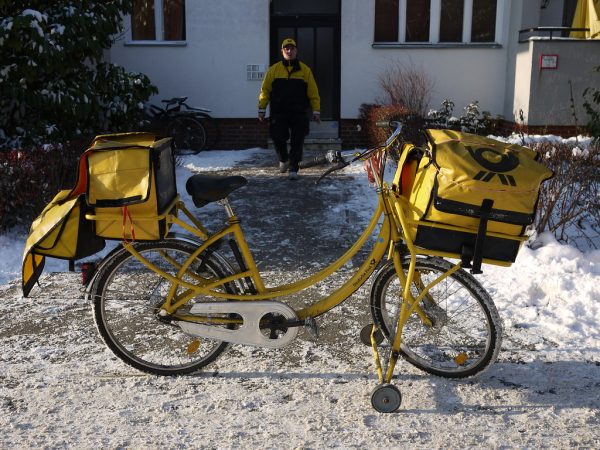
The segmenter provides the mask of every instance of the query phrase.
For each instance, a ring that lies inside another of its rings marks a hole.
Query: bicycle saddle
[[[191,196],[196,207],[201,207],[211,202],[217,201],[225,198],[234,191],[246,185],[248,181],[244,176],[226,176],[228,177],[196,174],[191,176],[186,183],[186,190]]]

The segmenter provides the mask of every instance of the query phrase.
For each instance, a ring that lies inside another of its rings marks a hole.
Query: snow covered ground
[[[455,381],[433,377],[401,362],[394,382],[404,394],[401,408],[396,414],[382,415],[370,408],[370,393],[377,383],[370,349],[358,342],[359,329],[368,322],[368,284],[341,306],[318,321],[323,336],[317,340],[304,331],[287,349],[269,350],[234,346],[204,372],[177,378],[162,378],[144,375],[124,365],[105,348],[95,330],[89,305],[81,298],[80,274],[66,272],[66,262],[48,260],[47,273],[29,299],[21,298],[19,275],[24,233],[14,232],[0,236],[0,353],[0,448],[387,448],[478,448],[600,448],[600,251],[581,252],[574,248],[558,244],[549,234],[540,237],[533,248],[524,247],[511,268],[486,266],[479,278],[492,295],[504,323],[504,341],[498,362],[476,379]],[[179,192],[185,194],[183,184],[190,171],[245,171],[244,176],[277,177],[272,167],[249,168],[249,163],[264,158],[265,150],[255,149],[240,151],[211,151],[188,157],[178,171]],[[363,207],[374,195],[359,164],[344,169],[345,187],[353,195],[339,196],[329,212],[327,228],[335,231],[347,226],[348,210],[357,213],[353,223],[359,230],[368,218],[369,208]],[[293,187],[328,193],[333,185],[326,183],[316,186],[303,178]],[[271,276],[292,279],[305,273],[292,270]],[[267,221],[264,227],[277,226]]]

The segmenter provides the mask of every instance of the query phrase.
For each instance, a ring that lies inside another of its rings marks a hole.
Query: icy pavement
[[[318,340],[302,330],[297,340],[285,349],[270,350],[233,346],[204,371],[188,376],[167,378],[145,375],[125,365],[105,348],[95,328],[89,304],[83,299],[79,273],[60,272],[45,274],[30,298],[22,299],[18,279],[0,286],[0,448],[138,448],[269,448],[485,448],[600,448],[600,356],[597,344],[599,323],[585,319],[597,317],[600,274],[594,263],[576,255],[567,255],[575,263],[572,272],[556,271],[546,279],[535,270],[551,271],[551,264],[528,248],[512,268],[486,271],[483,277],[495,300],[505,324],[503,347],[498,362],[477,378],[457,381],[433,377],[401,361],[394,382],[401,390],[404,400],[397,414],[378,414],[370,405],[370,392],[377,384],[371,350],[359,343],[359,329],[368,322],[368,283],[338,308],[317,319],[322,334]],[[341,173],[319,186],[313,185],[320,168],[308,169],[297,183],[276,175],[269,153],[263,152],[230,172],[249,177],[249,185],[231,196],[232,205],[241,218],[258,262],[271,282],[294,280],[336,258],[361,230],[372,204],[363,199],[364,190],[352,174]],[[560,300],[549,288],[556,284],[566,303],[581,302],[579,313],[568,320],[556,317],[557,328],[548,326]],[[337,277],[292,300],[301,303],[324,292],[347,276],[352,267],[346,267]],[[217,207],[209,206],[197,212],[210,228],[219,227],[223,219]],[[576,291],[574,279],[578,278],[584,290]],[[537,281],[531,286],[523,282],[522,277]]]

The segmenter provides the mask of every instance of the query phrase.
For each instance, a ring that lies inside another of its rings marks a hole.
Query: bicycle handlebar
[[[389,147],[398,137],[401,134],[403,126],[402,122],[398,121],[379,121],[375,123],[377,127],[387,127],[394,128],[394,130],[383,146],[367,150],[356,156],[350,161],[346,161],[341,155],[337,164],[330,168],[320,176],[316,182],[317,184],[328,175],[333,172],[344,168],[352,163],[368,154],[372,154],[374,151]]]
[[[346,159],[341,159],[338,163],[331,167],[319,177],[315,183],[315,184],[319,184],[321,180],[331,173],[333,172],[344,168],[350,164],[351,163],[345,160]]]
[[[148,115],[154,118],[158,116],[185,115],[191,115],[200,119],[210,119],[211,117],[209,114],[212,110],[206,108],[189,106],[186,102],[187,97],[172,97],[174,98],[161,100],[165,105],[162,107],[150,104],[147,108]],[[183,105],[185,109],[181,109]]]
[[[340,151],[336,150],[328,150],[325,154],[317,156],[309,160],[304,160],[300,162],[300,168],[306,168],[315,166],[319,165],[330,164],[336,163],[342,160],[343,158]]]
[[[385,145],[386,147],[390,145],[395,141],[402,131],[403,125],[401,122],[397,121],[390,121],[388,126],[395,128],[394,132],[390,136],[386,141]]]
[[[177,103],[179,104],[183,104],[187,99],[187,97],[174,97],[170,99],[164,99],[160,101],[167,104],[167,106],[169,106]]]
[[[378,121],[376,122],[376,126],[382,128],[388,127],[393,128],[397,128],[398,126],[402,126],[402,124],[400,121],[396,121],[392,120],[393,121]]]

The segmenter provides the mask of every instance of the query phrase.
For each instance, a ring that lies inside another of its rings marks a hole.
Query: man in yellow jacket
[[[268,70],[263,81],[259,96],[258,117],[261,122],[265,120],[266,107],[270,103],[269,129],[279,161],[279,169],[282,174],[289,170],[289,179],[294,180],[298,179],[299,164],[302,158],[304,139],[309,131],[309,117],[312,110],[312,119],[320,123],[320,99],[317,86],[311,70],[308,66],[297,59],[297,46],[293,39],[289,38],[282,41],[281,49],[283,60],[271,66]],[[288,153],[287,142],[290,138],[290,148]]]

